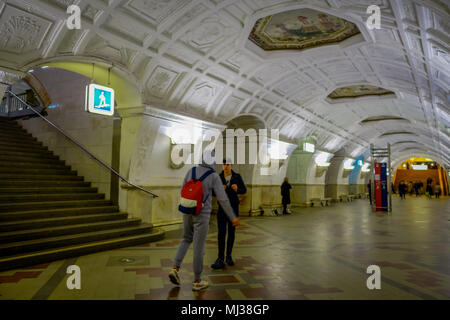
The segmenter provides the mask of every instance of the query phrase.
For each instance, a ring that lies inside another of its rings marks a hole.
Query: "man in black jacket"
[[[291,202],[290,197],[290,189],[292,189],[292,187],[289,183],[289,181],[288,177],[285,177],[283,184],[281,186],[281,192],[283,208],[283,215],[285,215],[289,214],[287,210],[287,204],[288,206]]]
[[[229,221],[222,208],[219,203],[219,208],[217,216],[218,234],[218,258],[215,263],[211,265],[211,268],[216,269],[221,269],[225,267],[225,262],[230,266],[235,265],[231,255],[235,238],[235,229]],[[246,188],[241,176],[232,170],[231,159],[224,159],[222,166],[223,171],[220,173],[220,177],[225,190],[232,207],[237,217],[239,216],[239,201],[238,194],[246,194]],[[226,251],[226,260],[225,257],[225,241],[227,230],[228,225],[228,235]]]

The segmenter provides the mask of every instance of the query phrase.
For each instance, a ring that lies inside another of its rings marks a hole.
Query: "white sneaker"
[[[169,274],[169,278],[172,283],[176,285],[180,285],[180,280],[177,269],[176,268],[172,268]]]
[[[194,291],[198,291],[208,288],[209,284],[208,285],[208,281],[204,280],[199,281],[201,282],[195,282],[194,281],[192,290]]]

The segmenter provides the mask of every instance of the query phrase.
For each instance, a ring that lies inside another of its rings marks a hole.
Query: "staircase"
[[[140,219],[128,218],[128,214],[122,212],[94,188],[61,160],[29,134],[14,121],[0,118],[0,271],[34,265],[110,249],[152,242],[162,239],[165,235],[162,230],[153,228],[152,224],[142,224]]]

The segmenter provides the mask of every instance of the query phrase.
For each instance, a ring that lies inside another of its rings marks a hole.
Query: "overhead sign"
[[[93,113],[104,115],[113,116],[114,114],[114,89],[106,87],[95,84],[91,84],[86,87],[86,111]]]
[[[413,170],[428,170],[428,165],[424,164],[425,165],[411,165]]]

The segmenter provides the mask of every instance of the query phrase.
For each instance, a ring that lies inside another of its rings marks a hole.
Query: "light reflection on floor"
[[[213,216],[205,256],[204,277],[212,284],[208,290],[201,292],[192,292],[192,250],[188,252],[181,270],[182,287],[174,287],[169,281],[167,276],[181,233],[180,229],[168,231],[164,240],[146,245],[109,251],[18,270],[13,270],[0,273],[0,299],[226,299],[450,299],[450,246],[449,197],[438,200],[412,197],[403,202],[394,196],[394,211],[389,215],[385,213],[372,213],[366,200],[356,200],[351,203],[341,203],[328,207],[297,209],[291,216],[243,218],[238,231],[233,255],[236,265],[216,272],[209,267],[216,257],[217,230]],[[68,276],[65,272],[67,266],[73,264],[80,266],[82,274],[82,290],[68,290],[66,284]],[[373,264],[380,266],[382,274],[382,290],[367,290],[367,267]]]

